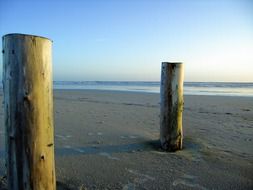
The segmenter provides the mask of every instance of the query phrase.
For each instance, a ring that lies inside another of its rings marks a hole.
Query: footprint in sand
[[[246,108],[245,109],[241,109],[242,111],[246,111],[247,112],[252,110]]]
[[[188,175],[186,174],[184,175],[178,179],[177,179],[174,181],[173,181],[172,185],[175,186],[181,185],[184,186],[192,188],[196,188],[202,190],[206,190],[208,189],[204,187],[197,183],[198,178],[196,177],[198,176]]]
[[[104,156],[108,158],[108,159],[115,160],[121,160],[119,158],[115,157],[114,157],[108,153],[104,152],[100,152],[99,154],[100,156]]]
[[[199,162],[203,161],[202,156],[199,150],[197,149],[198,150],[194,149],[189,149],[191,150],[184,149],[186,150],[174,153],[175,154],[179,156],[181,156],[185,158],[194,162]]]
[[[142,178],[141,182],[142,181],[155,180],[155,178],[145,174],[139,173],[139,172],[135,170],[127,169],[128,172],[133,174],[140,178]]]
[[[138,171],[130,169],[126,169],[127,171],[135,176],[133,183],[129,183],[123,186],[123,190],[134,190],[136,186],[140,185],[148,181],[154,181],[155,179],[155,178],[145,174],[139,173]]]
[[[85,151],[79,148],[74,148],[75,151],[82,153],[86,152]]]
[[[56,134],[55,137],[60,139],[63,140],[67,140],[67,139],[72,137],[72,135],[62,135]]]
[[[96,135],[98,136],[102,136],[104,134],[101,132],[97,132]],[[93,136],[95,134],[91,132],[90,133],[89,131],[88,136]]]
[[[250,138],[245,138],[244,141],[251,142],[253,140]]]
[[[123,190],[135,190],[136,189],[136,185],[132,183],[127,183],[129,184],[124,185],[122,189]]]
[[[62,135],[56,134],[55,137],[61,139],[62,140],[66,140],[66,137]]]
[[[133,135],[126,136],[122,135],[119,137],[122,139],[128,139],[126,138],[134,139],[139,138],[137,136]]]
[[[98,137],[99,136],[102,136],[104,134],[101,132],[97,132]]]

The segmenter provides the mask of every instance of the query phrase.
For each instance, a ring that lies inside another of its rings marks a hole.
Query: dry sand
[[[54,95],[56,168],[58,185],[58,189],[121,189],[125,190],[144,189],[197,189],[201,190],[214,189],[253,189],[253,98],[205,96],[185,96],[185,106],[183,119],[184,137],[184,150],[173,153],[162,152],[159,147],[159,94],[125,92],[77,90],[55,90]],[[4,157],[3,153],[4,143],[3,110],[0,109],[0,176],[4,176]],[[0,190],[6,180],[0,177]]]

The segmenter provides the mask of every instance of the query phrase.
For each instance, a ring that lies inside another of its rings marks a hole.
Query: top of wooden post
[[[8,36],[18,36],[29,37],[33,37],[45,39],[50,41],[53,42],[51,39],[45,37],[34,35],[27,34],[15,33],[10,33],[5,35],[1,38],[4,38]]]
[[[183,64],[183,62],[162,62],[162,64]]]

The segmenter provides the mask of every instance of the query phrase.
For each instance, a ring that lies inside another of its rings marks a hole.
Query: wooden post
[[[161,98],[160,115],[160,138],[162,149],[169,151],[174,151],[182,149],[183,132],[182,127],[182,123],[183,103],[184,105],[183,96],[183,82],[184,72],[182,63],[178,63],[162,62],[161,80],[161,84],[160,93]]]
[[[13,190],[56,190],[54,148],[53,121],[52,77],[52,57],[51,55],[52,41],[46,38],[37,36],[20,34],[8,34],[3,37],[3,78],[4,100],[4,118],[6,134],[6,157],[8,189]]]

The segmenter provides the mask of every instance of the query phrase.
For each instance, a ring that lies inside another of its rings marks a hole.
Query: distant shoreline
[[[53,90],[84,90],[109,91],[126,92],[145,93],[160,94],[160,82],[144,81],[145,82],[139,81],[53,81]],[[246,83],[232,82],[234,83],[226,82],[184,82],[184,95],[203,95],[208,96],[243,97],[253,97],[253,83]],[[0,84],[0,90],[2,87]]]
[[[78,92],[95,92],[93,93],[99,92],[97,93],[102,92],[100,93],[108,92],[122,94],[155,94],[159,95],[161,93],[151,92],[133,91],[116,90],[112,90],[96,89],[53,89],[53,91],[57,92],[61,91]],[[252,96],[243,96],[223,95],[216,95],[198,94],[185,94],[183,95],[188,97],[193,96],[198,96],[215,97],[220,97],[237,98],[253,98],[253,94]]]
[[[69,90],[73,89],[82,90],[99,90],[120,91],[133,92],[156,93],[160,94],[160,82],[156,82],[152,81],[151,82],[145,81],[144,82],[138,81],[54,81],[54,89],[62,89]],[[184,82],[184,95],[203,95],[222,96],[253,97],[253,83],[231,83],[225,82],[227,83],[221,82]]]

